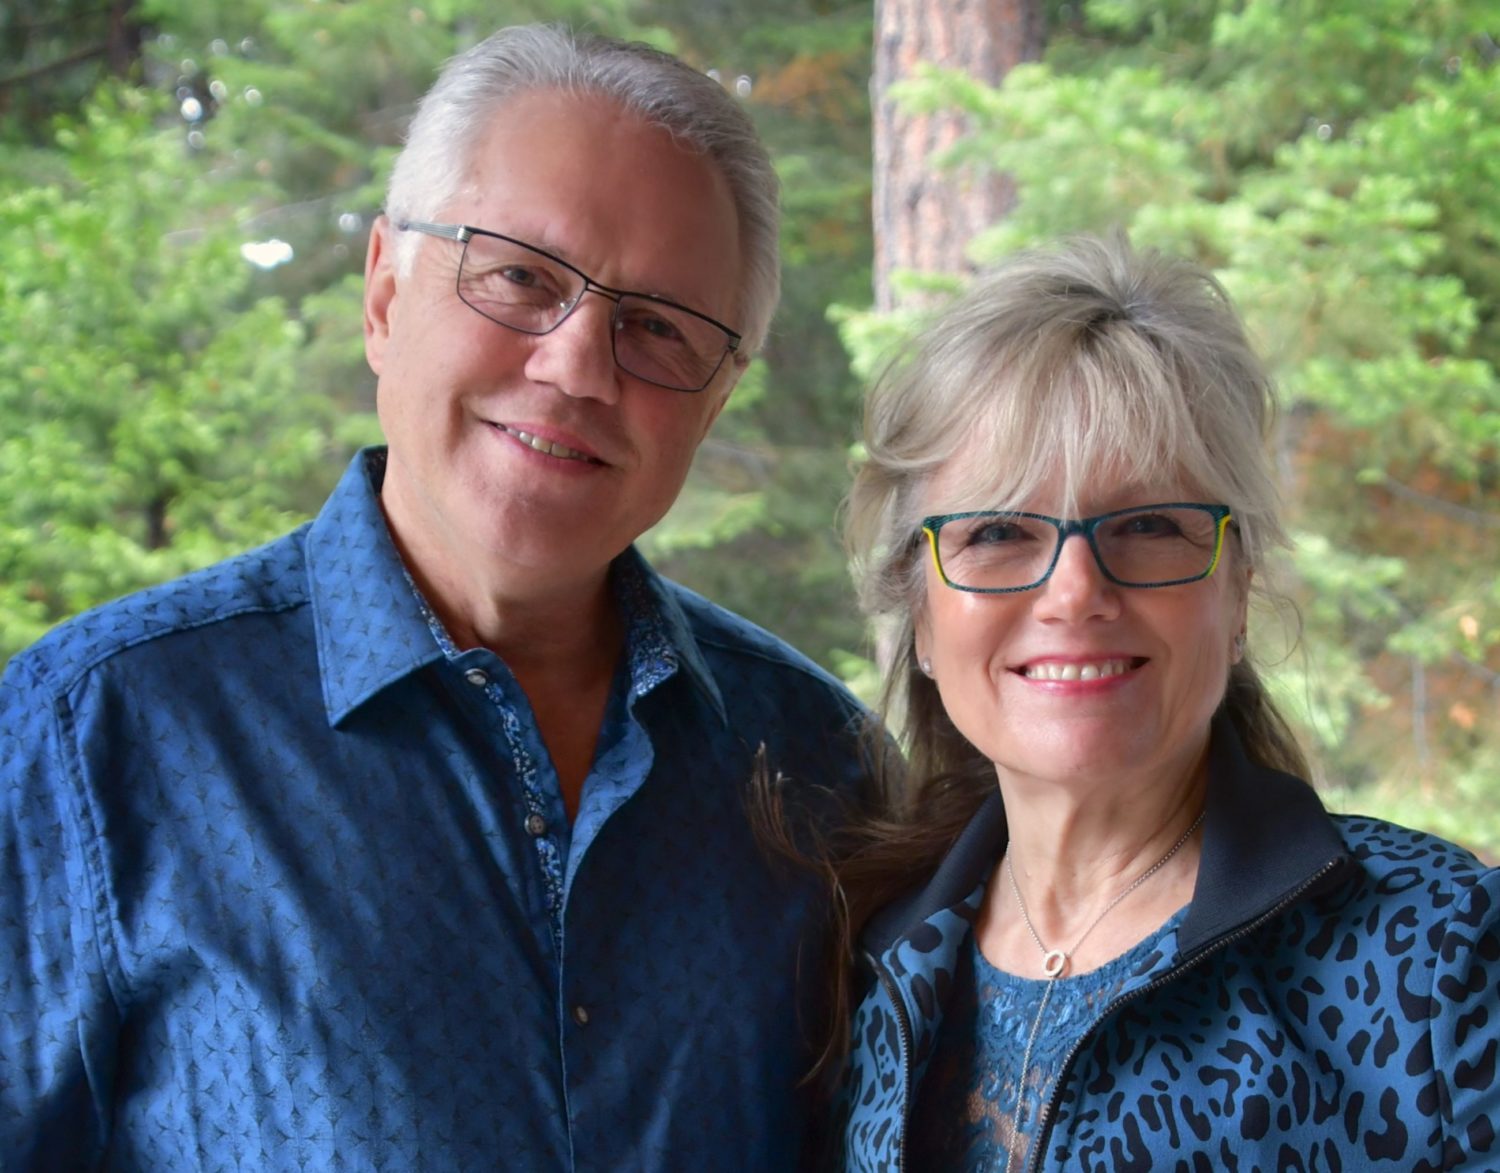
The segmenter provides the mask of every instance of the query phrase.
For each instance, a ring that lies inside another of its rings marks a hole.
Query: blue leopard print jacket
[[[1500,1080],[1500,873],[1437,837],[1368,818],[1329,816],[1304,781],[1250,764],[1227,721],[1215,724],[1203,852],[1195,894],[1184,921],[1136,970],[1078,1043],[1057,1078],[1030,1156],[1033,1170],[1181,1171],[1500,1170]],[[998,792],[977,814],[926,887],[876,917],[863,937],[873,980],[856,1013],[844,1104],[844,1165],[849,1170],[903,1170],[906,1117],[942,1022],[949,980],[1007,836]]]

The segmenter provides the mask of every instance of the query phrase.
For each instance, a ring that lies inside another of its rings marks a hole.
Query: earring
[[[1246,651],[1246,636],[1243,632],[1234,637],[1233,646],[1233,659],[1236,663],[1243,659]]]
[[[932,677],[932,667],[930,659],[924,658],[919,661],[920,670],[928,677]]]

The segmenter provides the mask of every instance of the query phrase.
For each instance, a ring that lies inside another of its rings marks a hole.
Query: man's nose
[[[590,398],[612,403],[619,400],[621,373],[614,359],[613,338],[615,301],[609,296],[586,288],[573,307],[552,331],[534,338],[525,368],[526,375],[533,381],[552,385],[565,394],[577,398]]]

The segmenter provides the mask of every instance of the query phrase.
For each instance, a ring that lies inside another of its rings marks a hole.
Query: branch
[[[1494,514],[1472,509],[1414,489],[1396,480],[1388,474],[1382,473],[1382,484],[1394,495],[1428,510],[1467,524],[1490,528],[1500,528],[1500,514]]]
[[[10,26],[12,30],[24,34],[36,33],[78,24],[90,19],[109,14],[113,8],[109,3],[96,8],[77,12],[64,16],[58,16],[29,23],[18,23]]]
[[[253,233],[282,221],[301,218],[313,212],[324,212],[348,194],[346,189],[310,199],[274,206],[263,210],[238,222],[237,227],[247,234]]]
[[[1449,661],[1492,686],[1500,686],[1500,673],[1490,669],[1485,665],[1471,659],[1456,650],[1449,653]]]
[[[0,90],[15,88],[49,74],[67,69],[92,59],[107,56],[110,46],[106,44],[100,44],[77,52],[68,56],[21,73],[0,79]]]

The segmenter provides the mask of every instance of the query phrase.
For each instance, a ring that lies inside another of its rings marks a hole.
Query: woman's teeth
[[[1129,663],[1125,660],[1107,660],[1095,663],[1068,663],[1046,662],[1032,664],[1025,667],[1024,674],[1029,679],[1055,681],[1084,681],[1122,675],[1129,669]]]

